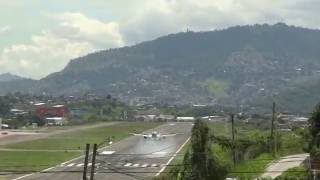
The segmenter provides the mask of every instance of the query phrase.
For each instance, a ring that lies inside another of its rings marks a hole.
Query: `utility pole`
[[[88,160],[90,145],[91,144],[86,144],[85,158],[84,161],[85,159],[84,163],[83,178],[83,180],[87,180],[87,174]]]
[[[97,144],[94,144],[93,151],[92,159],[91,172],[90,180],[93,180],[94,178],[95,163],[96,159],[97,151]]]
[[[232,147],[233,159],[233,163],[235,167],[236,164],[236,159],[235,144],[235,136],[234,121],[234,114],[231,114],[232,131]]]
[[[273,102],[272,111],[272,118],[271,129],[270,142],[270,146],[272,153],[273,151],[273,156],[277,155],[276,154],[277,147],[275,146],[277,146],[276,143],[276,136],[274,136],[275,127],[274,122],[275,124],[274,120],[275,122],[275,110],[276,106],[275,102]]]

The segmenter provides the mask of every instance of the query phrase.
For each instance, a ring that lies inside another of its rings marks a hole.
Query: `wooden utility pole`
[[[236,159],[235,144],[235,136],[234,121],[234,114],[231,114],[232,131],[232,147],[233,159],[233,163],[235,167],[236,164]]]
[[[97,144],[94,144],[93,151],[92,159],[91,172],[90,180],[93,180],[94,178],[95,163],[96,159],[97,151]]]
[[[83,176],[83,180],[87,180],[87,173],[88,161],[90,146],[90,144],[86,144],[86,148],[85,155],[84,163]]]

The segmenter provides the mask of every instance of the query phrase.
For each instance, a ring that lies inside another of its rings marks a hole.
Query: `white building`
[[[176,117],[177,121],[193,121],[196,119],[193,117],[177,117],[177,119]]]
[[[52,126],[60,125],[61,126],[65,125],[67,121],[66,122],[66,118],[62,117],[47,117],[46,119],[47,125]]]

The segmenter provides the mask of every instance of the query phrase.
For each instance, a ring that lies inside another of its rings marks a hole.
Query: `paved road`
[[[150,179],[156,175],[159,171],[163,170],[169,160],[173,159],[172,156],[185,144],[189,137],[192,126],[192,123],[169,123],[153,129],[161,133],[179,133],[175,136],[169,137],[163,140],[146,140],[142,137],[132,136],[110,146],[99,150],[99,152],[106,152],[110,155],[101,155],[97,156],[97,169],[95,172],[95,179],[98,180],[102,179],[105,180],[115,180],[119,179],[123,180],[140,179]],[[39,173],[25,176],[17,179],[38,180],[42,179],[55,180],[59,180],[63,179],[68,180],[79,180],[82,178],[83,162],[83,157],[64,163]]]
[[[269,177],[273,179],[281,175],[282,173],[291,168],[296,167],[300,165],[308,158],[309,154],[295,154],[297,155],[292,155],[283,157],[279,160],[269,165],[266,171],[266,172],[261,176],[265,178]]]

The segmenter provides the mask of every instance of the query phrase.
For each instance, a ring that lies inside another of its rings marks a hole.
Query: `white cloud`
[[[110,22],[106,23],[93,18],[89,18],[84,15],[80,13],[65,13],[53,15],[51,16],[61,22],[59,27],[53,31],[56,34],[65,38],[89,42],[100,48],[106,48],[122,46],[123,44],[122,37],[119,32],[119,27],[118,23],[114,22]]]
[[[59,26],[53,29],[44,31],[37,35],[32,36],[30,44],[19,44],[4,48],[0,56],[0,67],[1,65],[0,73],[9,72],[20,75],[35,78],[40,78],[57,71],[62,70],[69,61],[69,60],[98,50],[113,47],[117,47],[122,45],[122,39],[118,31],[118,25],[115,23],[105,23],[95,19],[91,19],[79,13],[66,13],[57,15],[53,17],[61,22]]]
[[[11,30],[11,26],[7,25],[7,26],[0,27],[0,36],[3,35],[4,35],[10,32]]]
[[[168,34],[188,30],[201,31],[224,28],[235,25],[271,23],[275,23],[281,21],[293,25],[315,28],[319,28],[320,21],[318,8],[320,4],[320,0],[212,0],[137,0],[135,6],[126,7],[127,11],[119,11],[122,18],[115,18],[117,9],[122,8],[124,3],[129,3],[126,1],[121,1],[121,7],[116,7],[110,11],[106,11],[106,19],[120,19],[117,21],[110,21],[106,22],[87,16],[82,13],[72,13],[68,12],[59,14],[46,14],[50,19],[58,22],[57,26],[32,36],[30,43],[18,44],[6,47],[0,53],[0,73],[7,71],[21,75],[37,78],[42,77],[52,72],[61,70],[71,59],[97,50],[134,44],[143,41],[153,39],[160,36]],[[10,26],[0,27],[0,36],[7,33],[11,30]],[[99,17],[103,17],[103,11],[99,11]],[[88,6],[86,12],[91,11]],[[95,9],[90,9],[95,14]],[[84,4],[78,4],[78,6],[84,6]],[[124,16],[124,12],[129,13]],[[101,1],[102,5],[106,3]]]
[[[224,28],[236,25],[257,24],[283,22],[293,25],[315,28],[319,28],[320,21],[318,8],[320,4],[319,0],[282,0],[280,1],[274,0],[192,0],[154,0],[145,2],[137,13],[126,21],[121,23],[121,31],[126,42],[130,44],[155,38],[161,35],[183,31],[190,29],[196,31],[203,31]]]

